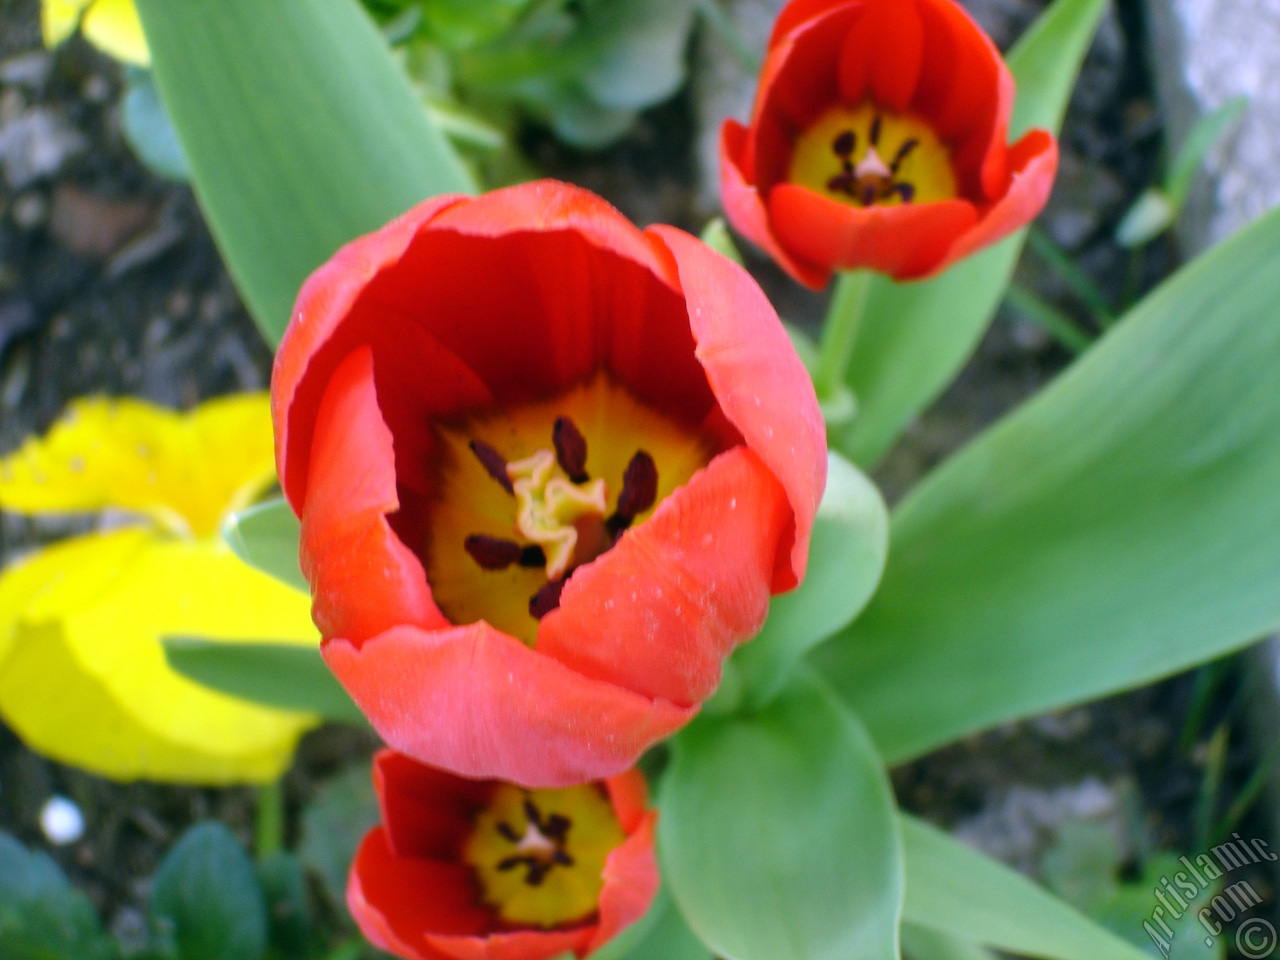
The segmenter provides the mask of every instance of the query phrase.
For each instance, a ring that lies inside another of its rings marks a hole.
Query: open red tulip
[[[771,594],[794,587],[803,576],[813,518],[826,478],[824,429],[811,383],[769,302],[744,270],[680,230],[658,226],[641,232],[598,197],[569,185],[539,181],[472,198],[440,196],[342,250],[306,282],[276,361],[272,390],[279,474],[286,496],[302,520],[301,555],[328,664],[391,747],[426,763],[462,774],[548,787],[600,779],[627,769],[644,749],[686,723],[719,682],[724,657],[761,628]]]
[[[570,951],[580,958],[588,955],[645,914],[659,886],[653,838],[656,813],[647,809],[645,779],[635,770],[606,780],[561,789],[529,790],[504,782],[467,780],[423,765],[386,749],[374,759],[374,779],[383,822],[364,837],[352,865],[347,900],[352,913],[367,938],[378,947],[409,960],[548,960]]]
[[[991,40],[954,0],[791,0],[774,25],[749,127],[728,119],[721,138],[721,190],[727,216],[737,229],[765,250],[798,281],[816,289],[826,284],[833,269],[869,268],[901,280],[925,277],[996,241],[1030,221],[1046,203],[1057,164],[1057,144],[1048,132],[1033,129],[1010,147],[1006,142],[1015,92],[1014,81]]]

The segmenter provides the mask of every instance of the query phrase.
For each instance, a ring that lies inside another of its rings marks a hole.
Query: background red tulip
[[[833,269],[869,268],[901,280],[930,275],[1028,223],[1047,201],[1057,163],[1057,143],[1045,130],[1032,130],[1010,147],[1006,143],[1015,90],[1013,80],[992,42],[954,0],[792,0],[775,23],[749,127],[726,120],[721,140],[721,187],[726,213],[736,228],[766,250],[798,281],[815,288],[825,285]]]
[[[273,387],[279,472],[286,495],[302,520],[302,558],[328,663],[393,748],[458,773],[546,786],[598,779],[629,767],[644,748],[681,726],[718,684],[723,657],[760,629],[771,594],[793,587],[803,575],[812,520],[826,477],[824,430],[810,381],[767,299],[744,271],[683,232],[660,226],[641,233],[601,199],[574,187],[542,181],[472,199],[439,197],[341,251],[306,283],[277,359]]]

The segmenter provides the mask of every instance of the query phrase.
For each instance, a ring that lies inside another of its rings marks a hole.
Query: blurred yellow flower
[[[242,563],[218,537],[220,523],[226,512],[249,504],[275,481],[268,396],[255,394],[213,400],[185,416],[131,399],[77,401],[44,438],[33,438],[0,462],[0,509],[24,513],[119,512],[123,520],[111,530],[74,537],[29,556],[0,573],[0,715],[32,748],[55,759],[118,779],[141,778],[207,784],[271,781],[284,772],[300,734],[318,721],[313,716],[258,707],[201,687],[169,669],[160,639],[172,636],[319,643],[309,612],[309,597]]]
[[[116,59],[142,66],[149,66],[150,58],[140,20],[133,0],[42,0],[41,20],[45,46],[53,47],[70,37],[78,27],[89,41]]]

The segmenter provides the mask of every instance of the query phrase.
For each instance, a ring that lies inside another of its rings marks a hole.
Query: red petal
[[[383,749],[374,757],[373,776],[384,826],[391,849],[399,856],[451,861],[459,859],[461,846],[474,828],[475,815],[490,800],[493,790],[492,782],[468,780],[422,764],[392,750]]]
[[[774,237],[765,206],[744,165],[748,136],[748,130],[736,121],[726,120],[722,129],[720,159],[720,180],[722,204],[729,220],[738,231],[765,251],[797,281],[813,289],[822,289],[830,279],[830,270],[795,258],[782,247]]]
[[[1030,222],[1044,206],[1052,189],[1058,158],[1057,142],[1044,130],[1031,130],[1009,150],[1009,157],[1012,179],[1007,193],[986,211],[980,221],[956,239],[936,269],[941,269],[999,240]]]
[[[357,646],[344,639],[329,640],[321,647],[325,660],[390,746],[422,762],[474,778],[495,777],[531,787],[559,787],[612,776],[630,767],[643,750],[683,726],[697,712],[585,677],[483,623],[430,632],[407,626],[396,627]]]
[[[465,198],[458,195],[443,195],[428,199],[379,230],[345,245],[304,283],[295,306],[293,317],[276,355],[272,378],[272,406],[276,435],[277,470],[286,495],[297,510],[300,506],[305,489],[312,411],[293,411],[295,396],[313,358],[331,336],[369,280],[388,264],[399,258],[414,235],[438,213]]]
[[[302,509],[301,553],[303,569],[313,589],[313,615],[323,636],[345,636],[359,642],[400,622],[430,627],[447,623],[433,603],[420,562],[392,531],[385,516],[398,508],[392,437],[379,412],[373,380],[372,349],[366,346],[349,355],[333,374],[316,415],[307,494]]]
[[[780,12],[774,24],[768,46],[771,49],[780,43],[785,36],[802,27],[812,20],[832,10],[844,7],[856,7],[862,5],[860,0],[792,0]]]
[[[891,3],[865,3],[861,16],[851,24],[840,53],[839,73],[841,100],[848,105],[857,105],[869,94],[880,106],[901,112],[907,110],[918,85],[923,57],[923,25],[913,3],[895,0]]]
[[[648,787],[644,776],[639,769],[634,768],[621,774],[607,779],[605,785],[612,806],[622,828],[628,834],[636,830],[648,810]]]
[[[646,913],[657,893],[660,883],[654,848],[654,829],[658,814],[651,812],[646,814],[627,839],[610,853],[606,861],[603,875],[605,883],[600,896],[598,926],[589,944],[588,951],[596,950]]]
[[[744,439],[783,486],[794,515],[794,540],[782,542],[771,586],[774,592],[789,589],[804,578],[812,521],[825,486],[827,465],[825,427],[811,381],[768,299],[746,271],[681,230],[658,225],[649,231],[674,256],[700,360],[722,410]]]
[[[565,586],[560,607],[540,622],[536,649],[580,673],[648,696],[685,704],[695,704],[711,694],[719,682],[723,659],[738,645],[758,633],[767,612],[770,590],[790,512],[781,486],[753,451],[741,445],[721,454],[662,502],[649,519],[628,531],[610,551],[577,571]]]
[[[935,269],[952,243],[979,219],[975,206],[964,200],[856,208],[827,198],[799,185],[781,184],[772,191],[769,204],[775,229],[788,245],[811,259],[842,269],[870,268],[899,280],[921,277]]]
[[[476,892],[469,871],[460,865],[416,858],[399,857],[391,849],[384,829],[378,826],[364,837],[352,865],[347,892],[348,907],[364,935],[379,948],[413,960],[443,960],[447,955],[433,948],[428,941],[428,934],[441,934],[472,939],[486,931],[490,923],[488,912],[475,906]]]
[[[962,193],[973,198],[991,199],[1004,189],[1006,140],[1014,95],[1013,79],[990,38],[954,0],[914,0],[924,25],[924,48],[922,72],[913,107],[930,120],[939,136],[957,145],[953,160],[961,177]]]
[[[454,937],[429,934],[425,939],[427,944],[438,952],[439,956],[451,960],[549,960],[571,951],[583,957],[596,929],[594,924],[566,930],[522,930],[490,934],[484,937]]]

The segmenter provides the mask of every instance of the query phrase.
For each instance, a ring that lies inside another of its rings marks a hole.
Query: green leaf
[[[905,855],[906,888],[903,920],[968,943],[991,947],[1019,955],[1052,960],[1150,960],[1145,955],[1026,878],[917,819],[903,815],[901,824]]]
[[[267,903],[270,956],[282,960],[305,960],[316,954],[313,924],[314,918],[303,868],[297,857],[285,850],[278,850],[258,865],[258,876]]]
[[[901,931],[903,957],[907,960],[999,960],[995,954],[983,947],[977,946],[943,935],[934,930],[904,921]]]
[[[300,524],[284,498],[275,498],[228,515],[222,526],[222,537],[236,555],[249,565],[305,592],[310,589],[299,567]]]
[[[858,614],[874,592],[884,567],[888,545],[888,512],[876,487],[848,461],[834,452],[830,454],[827,486],[815,519],[807,577],[798,589],[772,600],[767,621],[759,635],[736,653],[733,659],[748,689],[746,703],[756,707],[768,701],[785,685],[795,664],[819,643],[836,633]]]
[[[313,800],[302,813],[298,855],[303,864],[317,875],[331,906],[345,913],[345,898],[348,874],[358,846],[364,835],[380,822],[379,808],[372,782],[369,764],[365,762],[349,766],[318,790]]]
[[[200,202],[243,296],[269,341],[278,342],[303,280],[345,242],[377,228],[431,194],[475,189],[455,152],[435,127],[371,21],[355,0],[221,0],[137,0],[162,98],[181,140]]]
[[[1275,389],[1280,360],[1280,277],[1273,252],[1280,248],[1280,213],[1273,213],[1204,256],[1155,291],[1055,383],[930,475],[893,513],[888,567],[876,597],[852,628],[814,652],[828,679],[865,722],[890,762],[901,761],[976,730],[1146,683],[1231,651],[1280,626],[1280,390]]]
[[[316,714],[330,720],[363,725],[365,721],[359,710],[324,663],[318,648],[288,643],[223,641],[194,637],[166,637],[163,641],[166,658],[173,669],[195,682],[241,699],[276,708]]]
[[[848,426],[833,432],[831,443],[863,467],[875,464],[908,422],[941,393],[969,357],[998,308],[1022,248],[1024,231],[962,262],[933,279],[900,284],[879,276],[874,279],[846,378],[858,402],[858,415]],[[1071,88],[1105,5],[1105,0],[1055,0],[1007,58],[1018,87],[1011,133],[1015,138],[1031,127],[1059,129]]]
[[[901,850],[891,791],[881,762],[860,725],[812,675],[799,675],[765,710],[742,718],[701,717],[677,738],[673,763],[663,782],[658,844],[665,881],[689,926],[712,952],[729,960],[889,960],[897,957],[897,930],[902,891]]]
[[[179,960],[262,960],[269,939],[265,899],[249,858],[227,828],[218,822],[210,821],[195,825],[182,836],[165,857],[155,875],[151,911],[156,921],[171,929]]]
[[[12,836],[0,831],[0,955],[7,960],[112,960],[119,955],[115,945],[103,932],[91,903],[84,894],[74,889],[56,863],[45,853],[28,850]]]
[[[689,929],[666,889],[662,888],[650,908],[642,919],[626,929],[591,955],[592,960],[712,960],[710,953]]]
[[[163,177],[180,182],[188,182],[190,171],[176,132],[164,108],[150,71],[131,67],[126,70],[126,89],[121,106],[121,128],[132,149],[149,169]]]

